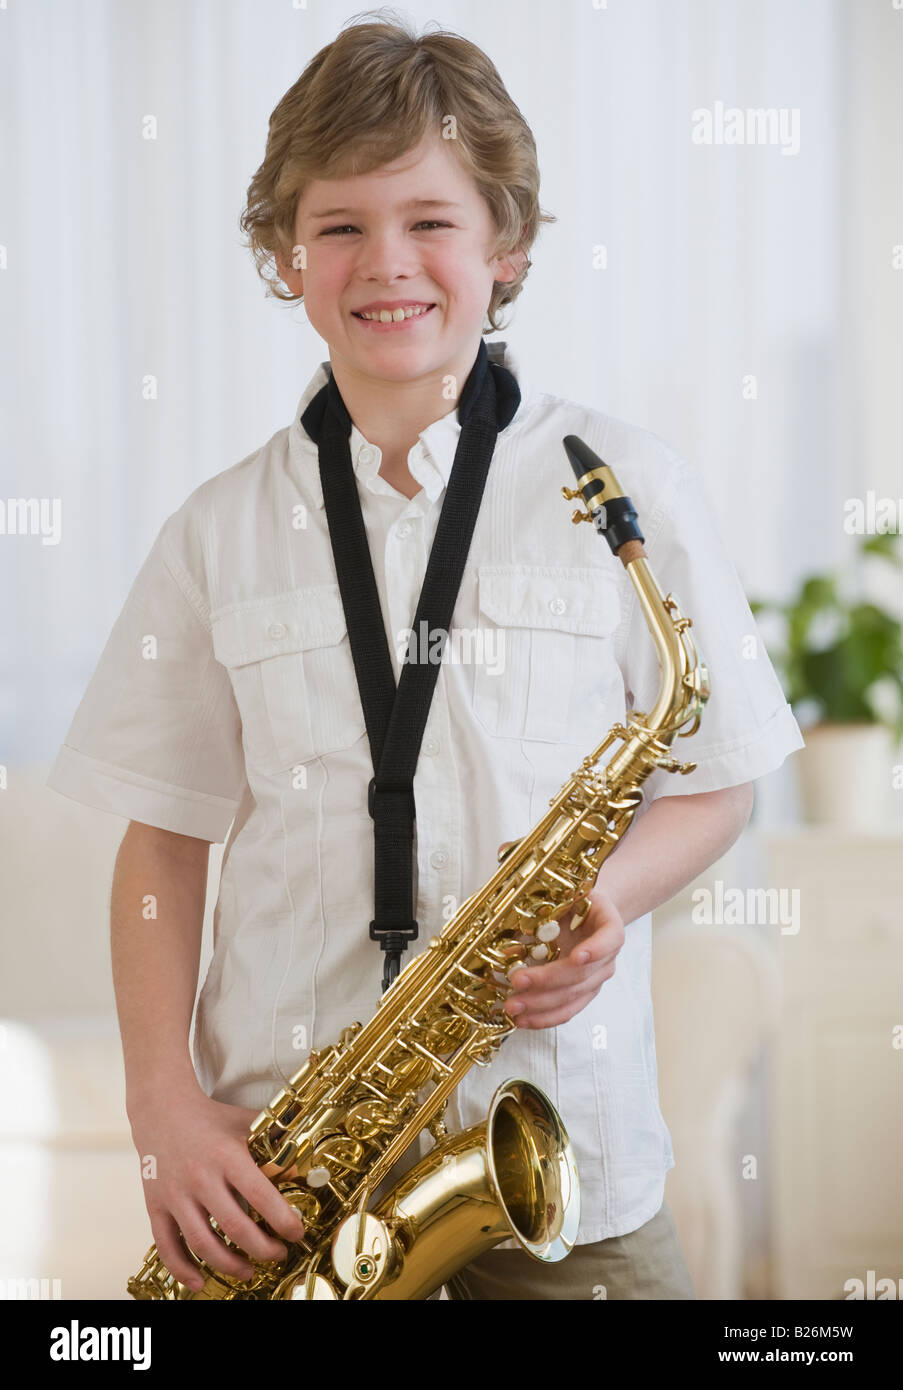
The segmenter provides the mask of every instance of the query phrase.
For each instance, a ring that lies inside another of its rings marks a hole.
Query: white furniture
[[[776,1298],[842,1299],[849,1279],[903,1280],[903,835],[842,833],[822,826],[761,836],[769,881],[799,889],[800,928],[797,934],[776,935],[777,959],[783,986],[783,1005],[772,1055],[773,1285]]]
[[[666,1195],[698,1299],[738,1300],[748,1296],[743,1209],[744,1173],[749,1167],[738,1141],[737,1123],[749,1098],[750,1072],[777,1020],[778,990],[773,953],[756,933],[719,924],[693,923],[691,893],[696,887],[706,889],[708,873],[656,915],[653,955],[653,994],[661,1108],[672,1137],[676,1163],[666,1179]],[[713,868],[726,875],[727,858]],[[669,919],[658,925],[664,911]]]
[[[0,880],[3,884],[3,923],[0,956],[0,1280],[49,1280],[50,1297],[126,1300],[125,1280],[136,1272],[152,1238],[125,1107],[124,1073],[109,958],[109,897],[116,852],[129,822],[70,801],[43,785],[49,767],[10,768],[7,789],[0,793]],[[212,846],[201,969],[206,972],[223,845]]]

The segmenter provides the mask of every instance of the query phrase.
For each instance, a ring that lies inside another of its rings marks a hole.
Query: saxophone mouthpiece
[[[563,443],[579,485],[585,475],[606,467],[604,463],[585,442],[575,435],[564,436]]]
[[[637,513],[630,498],[624,493],[612,469],[577,435],[564,436],[563,444],[577,481],[577,488],[586,505],[588,517],[595,523],[596,529],[606,537],[612,552],[616,555],[627,542],[635,542],[628,553],[631,559],[644,554],[643,545],[644,537],[638,525]],[[576,495],[569,490],[565,490],[566,497]]]

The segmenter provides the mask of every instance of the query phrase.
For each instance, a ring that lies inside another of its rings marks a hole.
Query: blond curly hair
[[[239,223],[269,294],[284,301],[298,301],[280,279],[276,258],[291,265],[297,204],[308,183],[314,179],[343,178],[369,173],[414,149],[427,134],[440,133],[451,115],[455,121],[455,137],[450,143],[488,205],[498,235],[490,257],[522,252],[525,260],[515,280],[493,284],[484,333],[502,329],[498,311],[518,298],[530,266],[529,252],[543,223],[558,221],[539,207],[539,171],[533,134],[488,56],[473,43],[447,30],[418,34],[394,13],[381,9],[352,17],[335,40],[317,52],[271,113],[264,159],[251,181]],[[383,16],[378,22],[360,22],[375,14]]]

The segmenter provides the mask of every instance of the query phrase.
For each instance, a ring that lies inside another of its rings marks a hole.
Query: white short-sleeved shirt
[[[200,485],[165,523],[138,574],[47,782],[64,795],[137,821],[217,842],[226,838],[212,961],[198,1001],[193,1058],[204,1090],[221,1101],[262,1108],[301,1064],[308,1049],[334,1042],[348,1022],[370,1020],[379,996],[383,954],[367,933],[373,910],[373,837],[366,792],[373,770],[323,505],[316,448],[299,419],[331,368],[324,361],[310,381],[291,423],[251,456]],[[674,754],[699,766],[684,778],[659,769],[645,784],[640,817],[655,797],[708,791],[747,782],[775,769],[804,741],[768,658],[748,659],[743,639],[758,631],[703,484],[694,468],[651,433],[529,386],[505,343],[486,346],[519,380],[522,402],[497,443],[419,756],[415,779],[415,898],[420,937],[402,960],[419,952],[459,905],[496,872],[498,844],[528,832],[573,770],[630,706],[650,710],[659,687],[658,661],[628,574],[591,525],[574,525],[560,486],[575,484],[561,439],[574,432],[612,466],[637,509],[651,568],[663,592],[675,593],[710,671],[712,692],[697,733],[675,745]],[[450,1131],[483,1121],[495,1087],[512,1075],[534,1080],[558,1107],[574,1145],[581,1183],[580,1244],[636,1230],[659,1210],[674,1153],[659,1106],[650,986],[651,914],[629,924],[615,973],[586,1008],[561,1027],[512,1032],[488,1068],[473,1067],[452,1096],[445,1120]],[[397,677],[461,429],[454,409],[421,432],[407,463],[421,490],[409,500],[378,475],[381,452],[353,427],[350,444],[387,634]],[[454,631],[484,636],[469,652]]]

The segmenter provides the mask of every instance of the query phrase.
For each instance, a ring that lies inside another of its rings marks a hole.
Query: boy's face
[[[487,204],[445,140],[435,135],[402,157],[369,174],[344,179],[311,181],[298,205],[294,245],[304,247],[306,270],[278,266],[285,283],[295,293],[303,293],[308,319],[330,348],[331,358],[364,375],[385,380],[408,380],[434,372],[468,370],[479,341],[494,282],[515,280],[525,256],[488,259],[497,233]],[[355,317],[355,310],[386,302],[390,304],[432,304],[430,312],[389,325],[375,325]],[[414,206],[415,200],[436,200],[436,206]]]

